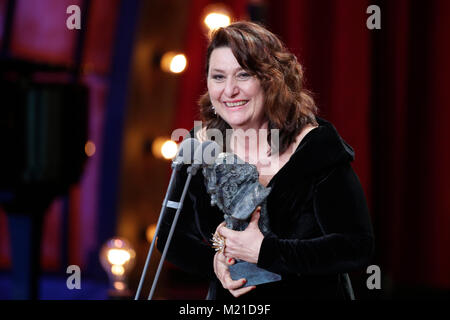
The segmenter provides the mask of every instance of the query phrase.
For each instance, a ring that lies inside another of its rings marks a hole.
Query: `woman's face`
[[[230,125],[234,129],[245,129],[252,128],[257,129],[261,127],[265,121],[264,104],[264,96],[260,81],[256,76],[252,76],[240,66],[233,54],[231,49],[227,47],[221,47],[213,50],[210,56],[207,84],[210,99],[218,115]]]

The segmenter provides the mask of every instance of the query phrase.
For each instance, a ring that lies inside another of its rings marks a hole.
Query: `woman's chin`
[[[231,121],[227,123],[234,129],[244,129],[248,128],[248,124],[247,122],[237,121]]]

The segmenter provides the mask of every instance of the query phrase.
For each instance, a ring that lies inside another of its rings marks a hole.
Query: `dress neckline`
[[[271,187],[272,183],[279,174],[291,161],[295,154],[297,154],[306,141],[308,136],[316,129],[320,127],[321,126],[317,126],[310,130],[302,139],[299,144],[286,162],[272,177],[269,181],[267,185],[265,186],[266,188]]]

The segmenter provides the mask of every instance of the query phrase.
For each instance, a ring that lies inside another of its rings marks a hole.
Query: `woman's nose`
[[[239,93],[239,89],[234,77],[231,77],[227,79],[224,92],[227,97],[231,97],[235,96]]]

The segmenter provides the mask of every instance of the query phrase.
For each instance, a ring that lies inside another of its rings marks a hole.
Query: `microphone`
[[[162,205],[156,228],[154,236],[148,253],[137,291],[135,296],[135,300],[138,300],[149,265],[154,248],[157,236],[158,235],[163,216],[167,207],[177,209],[180,207],[180,204],[181,203],[169,200],[169,196],[172,197],[173,190],[174,186],[174,182],[176,175],[177,171],[179,171],[184,164],[189,164],[193,163],[195,151],[200,146],[200,142],[194,138],[187,138],[182,141],[180,145],[176,156],[172,162],[172,173],[170,178],[168,187]]]
[[[199,168],[204,166],[213,164],[218,156],[222,152],[220,145],[213,141],[204,141],[195,151],[193,158],[193,165],[187,169],[195,172],[192,174],[195,174]]]
[[[178,170],[185,164],[191,164],[194,160],[194,154],[196,149],[200,146],[200,142],[196,139],[194,138],[187,138],[182,141],[179,147],[177,154],[172,162],[172,168],[176,170]]]
[[[195,151],[199,148],[201,144],[197,139],[193,138],[187,138],[182,141],[179,147],[177,154],[172,162],[172,169],[173,169],[171,177],[171,182],[175,179],[175,171],[179,171],[183,165],[188,164],[192,164],[195,160]],[[171,201],[168,197],[170,196],[173,200],[173,198],[171,190],[166,193],[166,197],[163,202],[163,207],[169,207],[174,209],[178,209],[180,203],[175,201]],[[171,186],[171,183],[169,183],[169,186]]]

